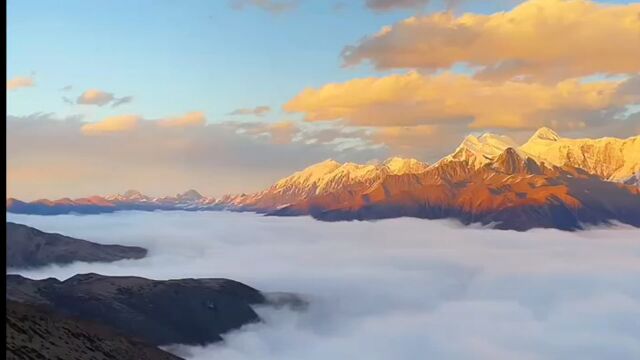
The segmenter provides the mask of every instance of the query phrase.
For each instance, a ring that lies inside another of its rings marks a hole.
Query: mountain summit
[[[623,182],[640,172],[640,135],[624,139],[608,137],[596,139],[576,139],[562,138],[548,128],[541,128],[523,145],[519,149],[542,162],[557,166],[570,166],[583,169],[608,181]]]
[[[560,139],[559,135],[554,131],[551,129],[547,127],[543,127],[538,129],[530,139],[529,141],[536,140],[556,141]]]
[[[508,148],[516,148],[517,144],[509,137],[490,133],[485,133],[480,136],[468,135],[451,155],[445,157],[438,163],[456,161],[464,161],[474,168],[479,168],[500,154]]]

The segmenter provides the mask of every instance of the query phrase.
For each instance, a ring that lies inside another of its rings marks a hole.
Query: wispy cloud
[[[131,96],[124,96],[126,97],[116,98],[115,98],[111,106],[113,108],[129,103],[133,101],[133,97]]]
[[[25,77],[27,76],[18,76],[8,80],[7,79],[6,88],[9,91],[16,90],[22,88],[32,87],[35,86],[35,81],[33,77],[34,76]]]
[[[258,106],[254,108],[245,108],[237,109],[229,113],[228,115],[234,116],[239,115],[246,115],[263,116],[270,112],[271,110],[269,106]]]
[[[263,122],[241,123],[227,123],[231,126],[237,126],[240,132],[243,133],[255,136],[268,136],[273,144],[289,144],[293,139],[301,130],[293,121],[285,121],[281,121],[270,123]]]
[[[246,8],[253,7],[259,8],[259,9],[273,13],[280,13],[292,10],[296,8],[299,4],[299,0],[230,0],[229,2],[231,7],[236,10],[242,10]]]
[[[113,101],[114,97],[113,93],[103,91],[96,89],[89,89],[82,93],[76,100],[76,104],[88,105],[92,105],[103,106]]]
[[[380,12],[389,11],[399,9],[414,9],[426,6],[430,3],[430,0],[366,0],[365,3],[368,8]]]
[[[133,100],[133,96],[126,96],[118,98],[112,93],[96,89],[89,89],[82,93],[76,100],[77,104],[85,105],[89,105],[104,106],[110,104],[113,108],[129,103]]]

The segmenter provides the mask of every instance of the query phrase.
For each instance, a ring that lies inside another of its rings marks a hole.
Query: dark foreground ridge
[[[52,264],[64,264],[76,261],[91,262],[111,262],[124,259],[139,259],[146,256],[147,250],[140,247],[116,245],[104,245],[53,233],[47,233],[25,225],[7,222],[7,267],[22,268],[42,266]]]
[[[7,300],[36,305],[46,306],[63,315],[97,323],[110,327],[127,336],[140,339],[152,345],[183,344],[204,344],[222,340],[222,334],[247,324],[261,321],[251,305],[267,304],[265,296],[257,290],[241,283],[226,279],[186,279],[159,281],[130,276],[114,277],[90,273],[77,275],[63,281],[52,278],[41,280],[33,280],[17,275],[7,275]]]
[[[10,360],[41,359],[54,359],[77,360],[83,359],[110,360],[180,360],[180,358],[139,340],[127,337],[107,327],[94,323],[64,316],[45,308],[13,301],[6,301],[6,348],[5,359]]]

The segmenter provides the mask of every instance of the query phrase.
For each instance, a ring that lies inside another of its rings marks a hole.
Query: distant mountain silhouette
[[[111,262],[124,259],[139,259],[146,256],[147,250],[140,247],[116,245],[104,245],[53,233],[47,233],[25,225],[8,222],[6,224],[7,266],[21,268],[42,266],[52,264],[67,264],[75,261],[92,262]]]

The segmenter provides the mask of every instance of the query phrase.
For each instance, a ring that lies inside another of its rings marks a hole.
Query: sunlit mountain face
[[[640,29],[640,0],[314,0],[68,1],[7,0],[6,80],[7,360],[38,359],[313,360],[344,359],[399,360],[640,360]]]
[[[391,158],[379,164],[340,163],[334,160],[327,160],[310,166],[278,181],[269,188],[253,194],[227,195],[217,199],[206,197],[194,190],[168,197],[148,197],[133,189],[122,194],[78,199],[40,200],[27,203],[14,199],[8,199],[7,208],[10,212],[32,214],[98,213],[125,210],[190,210],[194,211],[217,210],[252,211],[280,216],[311,215],[317,219],[326,221],[379,219],[407,216],[431,219],[454,218],[466,224],[480,223],[502,229],[526,230],[537,227],[557,228],[565,230],[581,229],[584,224],[599,224],[614,221],[640,226],[640,188],[636,185],[640,170],[640,136],[627,138],[571,139],[561,137],[549,128],[540,128],[520,147],[509,137],[486,133],[479,136],[468,135],[453,152],[431,165],[415,159]]]

